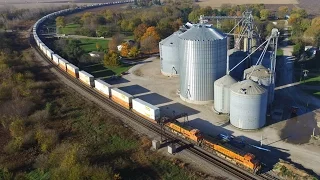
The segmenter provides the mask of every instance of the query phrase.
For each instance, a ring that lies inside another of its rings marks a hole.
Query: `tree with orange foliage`
[[[127,57],[130,51],[130,47],[131,48],[129,43],[127,42],[125,42],[121,44],[121,48],[120,55],[124,57]]]
[[[153,26],[149,27],[141,38],[141,40],[143,40],[149,37],[153,37],[155,40],[159,42],[160,38],[160,36],[156,30],[157,29]]]
[[[134,29],[134,36],[135,40],[140,41],[141,37],[143,36],[146,31],[148,27],[146,24],[143,23],[139,25]]]

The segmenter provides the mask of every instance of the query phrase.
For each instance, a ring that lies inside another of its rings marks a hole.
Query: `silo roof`
[[[223,39],[226,37],[224,33],[216,29],[209,25],[203,24],[197,24],[195,25],[194,25],[187,31],[181,35],[180,34],[180,38],[185,40],[202,41],[211,41]]]
[[[233,84],[237,82],[236,80],[229,75],[226,75],[222,77],[214,82],[216,85],[221,86],[227,86],[229,87]]]
[[[256,67],[255,65],[249,68],[244,71],[245,74],[251,74],[251,76],[258,77],[269,77],[270,75],[270,71],[268,69],[261,65],[257,65]],[[251,73],[252,71],[252,75]]]
[[[238,94],[256,95],[263,94],[267,91],[266,89],[261,86],[260,86],[256,83],[251,80],[246,80],[239,82],[235,84],[230,87],[230,90]]]
[[[176,31],[178,32],[175,32],[166,38],[161,41],[160,40],[160,44],[164,45],[165,46],[170,46],[175,45],[177,44],[179,39],[179,35],[183,33],[180,31]]]

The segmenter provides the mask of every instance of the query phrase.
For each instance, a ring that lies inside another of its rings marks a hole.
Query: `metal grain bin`
[[[247,130],[252,130],[260,128],[264,126],[266,122],[267,100],[267,90],[261,86],[260,86],[251,80],[245,80],[235,84],[231,86],[230,91],[230,123],[235,127]]]
[[[264,66],[265,68],[269,69],[271,66],[271,59],[272,53],[268,51],[266,51],[264,57],[262,58],[262,62],[260,64]],[[256,65],[258,60],[260,57],[262,53],[262,51],[256,51],[256,52],[252,54],[251,59],[251,65]]]
[[[237,51],[229,50],[228,53],[230,53],[229,58],[229,70],[233,69],[230,73],[231,76],[237,80],[242,80],[243,76],[243,73],[247,66],[247,60],[246,60],[240,64],[234,69],[233,68],[244,59],[247,55],[247,53],[242,51]]]
[[[212,102],[214,98],[214,89],[213,87],[214,81],[220,78],[226,74],[227,46],[227,40],[225,35],[211,26],[202,24],[196,24],[187,31],[179,36],[179,58],[181,63],[180,66],[180,96],[182,100],[196,104],[206,104]]]
[[[134,98],[136,99],[132,99],[132,110],[138,113],[146,118],[150,120],[157,121],[159,118],[160,120],[160,110],[159,108],[144,101],[138,98]]]
[[[178,39],[179,35],[183,32],[177,31],[165,39],[160,42],[159,45],[160,54],[161,72],[162,74],[168,76],[175,76],[179,75],[179,68],[180,64],[178,55],[179,55],[178,49],[179,37]]]
[[[214,82],[214,110],[219,113],[223,113],[226,114],[230,113],[230,86],[236,83],[237,81],[229,75],[226,75],[219,79]]]
[[[261,65],[256,65],[258,66],[253,66],[249,68],[244,71],[244,79],[250,79],[255,82],[261,85],[267,89],[268,89],[268,104],[272,103],[274,99],[274,84],[273,86],[270,80],[271,71],[263,66]]]

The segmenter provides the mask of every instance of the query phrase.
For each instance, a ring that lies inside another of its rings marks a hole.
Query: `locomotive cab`
[[[244,158],[246,162],[247,163],[245,163],[248,168],[252,170],[255,174],[259,172],[258,171],[262,168],[261,167],[259,160],[257,160],[253,154],[249,153],[247,153],[244,157]]]
[[[200,141],[201,141],[203,137],[200,131],[201,130],[196,129],[192,129],[190,132],[190,133],[193,138],[192,139],[197,142],[200,143]]]

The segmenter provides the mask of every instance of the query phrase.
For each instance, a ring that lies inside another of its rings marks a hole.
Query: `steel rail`
[[[215,155],[211,153],[206,152],[203,150],[195,146],[188,141],[168,131],[167,132],[163,132],[158,124],[153,123],[150,121],[136,114],[113,101],[95,90],[91,87],[83,83],[79,80],[75,78],[70,75],[65,71],[64,71],[51,61],[39,48],[35,42],[35,41],[31,32],[29,40],[31,47],[35,49],[42,58],[48,63],[53,66],[53,68],[70,81],[96,98],[101,101],[105,103],[115,110],[134,121],[140,125],[160,135],[161,133],[168,139],[174,140],[176,139],[180,141],[175,142],[181,146],[192,145],[186,150],[195,155],[208,162],[214,166],[240,179],[274,179],[272,178],[265,178],[265,176],[259,175],[255,175],[246,171]]]

